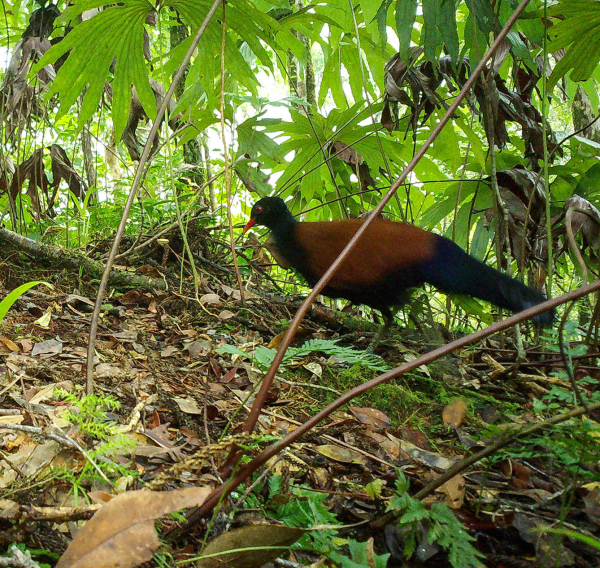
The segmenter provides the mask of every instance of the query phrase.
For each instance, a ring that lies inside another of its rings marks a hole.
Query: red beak
[[[256,221],[256,219],[255,218],[251,218],[246,225],[243,230],[243,233],[241,234],[245,234],[249,229],[255,225]]]

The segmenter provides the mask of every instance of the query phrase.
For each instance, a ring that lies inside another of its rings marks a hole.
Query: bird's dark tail
[[[436,236],[435,251],[430,261],[423,265],[422,275],[424,281],[434,285],[442,291],[449,293],[466,294],[491,303],[501,308],[516,312],[524,310],[545,301],[546,297],[541,293],[470,256],[452,241],[440,236]],[[532,320],[536,324],[546,327],[552,325],[554,318],[554,310],[535,316]]]

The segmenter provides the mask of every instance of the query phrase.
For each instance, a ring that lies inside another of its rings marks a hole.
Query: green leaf
[[[424,22],[422,35],[422,39],[425,49],[424,54],[429,61],[436,61],[439,45],[439,32],[440,16],[438,12],[438,8],[439,4],[438,0],[423,0],[423,20]]]
[[[84,12],[112,4],[114,4],[113,0],[73,0],[65,9],[59,17],[57,18],[56,23],[65,24],[71,23],[72,24],[77,21],[76,18]]]
[[[319,7],[315,6],[307,6],[297,11],[280,19],[278,23],[282,28],[290,31],[295,30],[310,38],[315,42],[322,42],[321,33],[325,24],[329,26],[339,27],[336,21],[318,12]],[[278,36],[277,40],[281,47],[287,49],[294,51],[291,45],[289,45]],[[300,42],[301,46],[300,51],[302,56],[304,45]],[[293,38],[299,41],[294,34]]]
[[[252,117],[244,121],[237,127],[238,145],[237,154],[241,155],[245,153],[252,154],[260,153],[261,157],[267,157],[275,161],[279,162],[283,161],[283,156],[279,144],[264,132],[257,129],[259,117]]]
[[[264,368],[268,368],[272,363],[276,354],[276,350],[263,346],[258,346],[256,349],[254,354],[256,363],[260,366]]]
[[[490,0],[466,0],[466,3],[470,12],[476,19],[479,28],[481,32],[486,35],[493,32],[495,16]]]
[[[412,33],[416,17],[417,5],[417,0],[396,0],[396,11],[395,15],[397,32],[399,41],[399,52],[401,60],[407,65],[409,64],[412,51],[411,48],[411,41]]]
[[[485,219],[483,215],[480,215],[473,236],[470,247],[470,254],[482,261],[484,260],[488,245],[490,241],[491,233],[489,229],[485,225]]]
[[[32,76],[46,65],[56,62],[60,57],[70,51],[68,58],[61,67],[46,96],[47,100],[58,92],[60,96],[60,108],[59,117],[68,112],[81,93],[85,90],[79,121],[79,128],[93,116],[97,109],[113,62],[116,57],[113,87],[113,120],[118,140],[127,122],[131,97],[131,86],[135,86],[144,110],[152,119],[156,114],[156,101],[150,85],[143,55],[144,24],[147,16],[153,11],[153,6],[146,0],[124,0],[121,5],[109,7],[76,27],[46,53],[30,72]],[[78,5],[78,11],[84,5]]]
[[[451,57],[453,64],[457,64],[459,57],[459,41],[456,17],[456,7],[455,0],[442,0],[439,9],[439,35],[448,52]]]
[[[343,88],[341,80],[342,74],[340,68],[341,51],[339,47],[329,55],[325,62],[318,99],[319,106],[322,106],[325,101],[328,92],[330,91],[335,103],[338,108],[346,108],[348,104]]]
[[[596,69],[600,60],[600,2],[588,0],[571,0],[567,2],[563,0],[548,12],[553,15],[561,15],[562,20],[552,22],[555,24],[547,31],[551,41],[550,48],[554,51],[566,48],[566,53],[555,67],[549,79],[549,87],[551,88],[565,75],[572,70],[570,78],[574,81],[587,81]]]
[[[240,47],[237,38],[247,43],[251,50],[263,65],[271,69],[273,65],[272,58],[265,46],[279,47],[283,44],[294,52],[297,57],[302,57],[305,49],[303,44],[294,35],[290,30],[283,27],[273,18],[257,9],[253,3],[247,0],[238,0],[227,4],[226,24],[231,34],[227,33],[226,50],[225,55],[228,71],[231,63],[239,67],[243,58],[240,54]],[[172,7],[178,11],[182,21],[196,30],[200,27],[212,3],[205,0],[166,0],[165,5]],[[216,16],[209,24],[200,44],[212,45],[211,56],[220,56],[221,48],[221,28],[220,17]],[[236,77],[236,80],[247,81],[248,77]],[[279,45],[274,41],[276,37]]]
[[[507,42],[510,43],[513,54],[524,62],[530,69],[536,73],[538,72],[537,65],[532,57],[528,47],[523,41],[518,31],[514,30],[509,31],[506,37]]]
[[[588,198],[597,194],[600,190],[600,163],[593,166],[586,171],[575,188],[573,193],[585,198]]]
[[[0,302],[0,321],[1,323],[6,314],[19,297],[31,288],[37,285],[44,285],[53,290],[53,286],[49,283],[44,281],[31,281],[20,286],[12,291],[4,298]]]
[[[378,30],[383,43],[387,43],[387,19],[389,8],[393,0],[383,0],[380,6],[375,15],[374,19],[377,23]]]
[[[548,528],[539,529],[540,532],[545,532],[562,536],[578,540],[599,551],[600,551],[600,540],[592,536],[577,532],[572,530],[559,528],[558,529]]]
[[[468,296],[450,294],[448,295],[453,303],[458,306],[468,314],[479,318],[487,323],[492,323],[493,320],[489,313],[478,300]]]
[[[220,354],[234,354],[242,356],[246,358],[252,359],[249,354],[238,348],[229,344],[225,344],[218,347],[215,351]]]
[[[350,557],[344,556],[336,552],[331,552],[330,559],[343,568],[385,568],[390,554],[386,554],[380,555],[375,553],[368,542],[360,542],[350,539],[348,542]]]
[[[409,524],[418,521],[422,520],[428,517],[429,513],[425,507],[420,501],[416,501],[411,499],[410,504],[407,511],[398,519],[401,524]]]

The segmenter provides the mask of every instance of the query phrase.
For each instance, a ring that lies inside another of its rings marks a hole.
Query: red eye
[[[263,210],[262,206],[256,206],[255,208],[255,212],[258,214],[262,213],[263,211]]]

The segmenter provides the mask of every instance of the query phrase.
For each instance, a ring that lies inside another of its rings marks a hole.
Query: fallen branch
[[[9,509],[8,513],[3,518],[8,520],[21,522],[19,523],[30,522],[49,521],[58,523],[63,522],[69,522],[82,520],[86,520],[92,517],[95,512],[101,508],[102,504],[94,504],[75,507],[67,507],[69,506],[57,507],[27,506],[19,506],[15,503],[14,509]]]
[[[61,267],[78,271],[81,267],[91,278],[100,279],[105,269],[104,264],[90,259],[83,254],[66,250],[62,248],[42,243],[20,235],[7,229],[0,228],[0,244],[23,251],[48,264],[55,268]],[[152,278],[136,273],[113,268],[110,273],[109,281],[112,286],[121,287],[135,287],[146,286],[158,289],[165,289],[166,285],[163,280]]]

